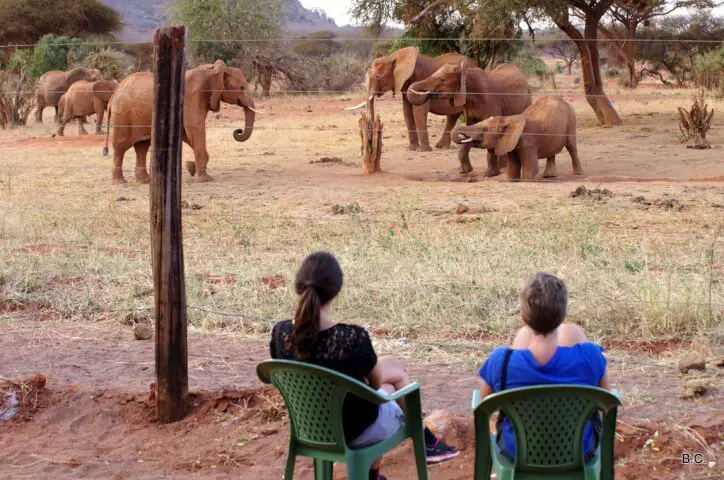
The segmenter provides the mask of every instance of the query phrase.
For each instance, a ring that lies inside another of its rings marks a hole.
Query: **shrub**
[[[522,68],[528,76],[535,76],[542,82],[548,74],[548,70],[544,61],[539,58],[534,56],[527,52],[524,52],[513,62]]]
[[[25,125],[30,114],[35,105],[34,82],[25,72],[17,73],[6,71],[0,71],[0,127],[5,128],[14,126]]]
[[[575,85],[579,85],[581,82],[581,77],[578,77],[578,76],[574,78],[574,83]]]
[[[368,63],[348,54],[335,54],[321,61],[309,60],[303,63],[300,69],[300,80],[292,87],[296,90],[335,92],[347,91],[361,84],[364,80],[364,74]]]
[[[27,75],[36,80],[45,73],[52,70],[67,70],[68,64],[69,53],[74,44],[80,43],[80,40],[67,37],[49,34],[42,37],[38,42],[33,50],[32,55],[28,58],[23,59],[27,64]]]
[[[111,79],[120,80],[133,71],[134,63],[133,58],[127,54],[123,52],[107,48],[90,54],[82,60],[81,65],[88,68],[98,68],[106,79]]]
[[[693,79],[697,86],[710,90],[716,91],[716,96],[720,98],[724,96],[724,45],[718,49],[712,50],[694,57],[693,64]]]
[[[620,77],[621,76],[621,72],[619,69],[612,67],[608,68],[604,71],[604,73],[605,77],[611,79],[616,79]]]
[[[682,143],[686,142],[690,145],[696,146],[700,148],[708,145],[709,143],[706,138],[706,134],[710,130],[712,118],[714,113],[713,109],[709,111],[708,106],[705,102],[704,89],[702,89],[694,99],[694,103],[689,111],[681,107],[678,108],[679,116],[680,139]]]

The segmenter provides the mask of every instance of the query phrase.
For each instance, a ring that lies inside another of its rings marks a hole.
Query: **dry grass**
[[[340,112],[349,101],[295,97],[268,101],[275,115],[263,118],[253,139],[243,146],[231,141],[229,128],[209,128],[212,173],[217,183],[184,186],[185,199],[204,208],[184,211],[184,246],[190,323],[203,328],[222,328],[264,338],[275,321],[289,316],[295,299],[289,282],[305,253],[324,248],[337,254],[345,272],[345,287],[337,308],[339,320],[367,325],[386,347],[414,356],[449,356],[451,360],[476,361],[480,342],[503,342],[518,325],[517,290],[525,278],[542,269],[564,277],[571,291],[570,316],[598,339],[606,337],[647,338],[669,336],[697,338],[714,344],[724,339],[724,233],[721,229],[724,188],[719,184],[609,184],[615,198],[604,203],[567,197],[579,183],[540,184],[412,182],[401,175],[427,168],[454,167],[455,152],[408,155],[398,103],[383,102],[380,109],[387,128],[382,166],[400,175],[360,177],[358,115]],[[0,294],[0,320],[26,315],[48,315],[86,322],[125,317],[128,311],[152,306],[147,186],[132,185],[109,186],[110,160],[100,158],[98,147],[39,148],[15,143],[17,139],[47,135],[53,126],[33,126],[0,135],[0,142],[14,145],[0,153]],[[642,162],[657,166],[651,144],[667,149],[676,144],[676,123],[675,106],[686,100],[664,91],[659,99],[615,101],[622,116],[657,114],[666,119],[635,124],[654,131],[636,147],[650,157],[626,159],[616,152],[631,148],[616,141],[610,131],[592,127],[593,117],[582,98],[573,99],[581,125],[579,145],[586,168],[610,168],[609,176]],[[721,175],[717,149],[667,161],[661,171],[686,171],[697,160],[697,177]],[[631,194],[677,199],[688,207],[682,212],[632,204]],[[337,156],[358,166],[308,164],[322,155]],[[359,203],[360,213],[333,215],[332,205]],[[218,127],[239,123],[233,110],[225,109],[222,117],[211,121]],[[461,200],[480,212],[488,213],[458,216],[453,211]],[[278,274],[288,279],[279,289],[261,280]],[[559,171],[568,172],[571,165],[564,154],[559,159]],[[724,130],[713,127],[710,138],[715,145]],[[598,166],[593,151],[612,161]],[[126,157],[126,171],[133,169],[131,152]],[[636,166],[657,177],[659,171]],[[328,115],[319,111],[334,103]],[[411,342],[393,343],[403,336]],[[305,116],[307,104],[315,112]]]

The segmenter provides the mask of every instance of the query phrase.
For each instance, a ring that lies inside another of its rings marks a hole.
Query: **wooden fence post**
[[[159,423],[168,423],[180,420],[188,411],[187,318],[181,222],[181,161],[183,130],[183,108],[185,73],[185,53],[186,30],[183,25],[158,29],[155,34],[155,62],[152,133],[153,162],[151,172],[150,193],[151,197],[150,210],[156,330],[155,341],[155,360],[157,380],[156,405]]]
[[[366,110],[361,113],[361,117],[359,122],[361,139],[361,149],[364,174],[371,174],[381,171],[380,163],[382,147],[382,123],[379,116],[375,116],[374,105],[374,98],[370,97],[367,101]]]

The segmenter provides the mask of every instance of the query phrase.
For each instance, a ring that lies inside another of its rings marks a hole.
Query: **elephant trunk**
[[[474,126],[456,126],[451,132],[451,139],[454,143],[458,144],[475,143],[479,143],[481,139],[478,131]]]
[[[255,119],[255,112],[249,107],[244,107],[245,119],[245,124],[243,129],[238,129],[234,130],[233,135],[234,139],[239,142],[243,142],[249,139],[251,136]]]

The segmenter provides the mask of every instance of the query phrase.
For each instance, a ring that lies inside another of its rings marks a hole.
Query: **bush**
[[[513,62],[522,68],[528,76],[536,76],[541,82],[548,76],[548,70],[544,61],[539,58],[534,56],[527,52],[524,52]]]
[[[716,91],[716,96],[720,98],[724,96],[724,45],[718,49],[712,50],[694,57],[693,64],[693,79],[697,86],[710,90]]]
[[[15,73],[7,71],[0,71],[0,127],[5,128],[14,126],[25,125],[30,114],[35,105],[35,87],[34,82],[25,72],[19,73]]]
[[[134,68],[134,61],[131,56],[123,52],[107,48],[90,54],[82,60],[81,65],[87,68],[98,68],[106,79],[122,80],[127,75],[133,72]]]
[[[294,85],[295,90],[334,92],[347,91],[362,84],[367,66],[367,62],[348,54],[335,54],[320,61],[305,61],[300,69],[301,81]]]
[[[630,85],[630,78],[626,75],[619,75],[617,78],[617,82],[619,86],[624,87],[629,87]]]
[[[618,69],[614,67],[610,67],[604,70],[604,76],[609,79],[616,79],[620,77],[622,72]]]
[[[39,40],[30,56],[18,60],[26,63],[27,71],[28,76],[36,80],[45,73],[52,70],[67,70],[68,64],[69,53],[74,44],[80,43],[80,40],[67,37],[49,34],[44,36]]]

